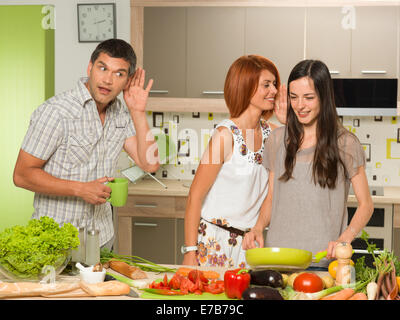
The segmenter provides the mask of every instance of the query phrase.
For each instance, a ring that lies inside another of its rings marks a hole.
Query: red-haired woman
[[[279,99],[277,94],[280,87],[280,77],[277,69],[271,61],[255,54],[239,57],[231,66],[227,74],[224,87],[224,97],[231,117],[219,123],[202,157],[189,192],[185,216],[185,246],[181,247],[184,254],[183,264],[188,265],[237,267],[246,266],[245,252],[242,248],[242,241],[246,231],[254,226],[261,211],[268,191],[268,172],[262,165],[265,141],[275,126],[267,122],[275,110],[277,119],[283,123],[286,116],[285,91]],[[274,106],[281,104],[280,108]]]

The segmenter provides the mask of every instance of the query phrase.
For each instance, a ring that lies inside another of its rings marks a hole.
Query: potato
[[[286,274],[282,273],[281,276],[282,274],[283,284],[284,289],[287,285],[288,283],[288,278],[290,277]]]
[[[334,281],[333,277],[329,275],[326,275],[320,278],[322,279],[324,286],[324,288],[329,288],[333,286],[334,285]]]

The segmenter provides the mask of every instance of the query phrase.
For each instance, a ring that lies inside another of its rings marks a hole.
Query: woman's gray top
[[[322,188],[319,184],[315,184],[312,175],[312,164],[315,147],[299,150],[296,157],[296,161],[293,172],[293,178],[286,182],[279,180],[285,169],[284,163],[286,151],[284,144],[285,127],[281,127],[274,130],[267,140],[266,149],[263,163],[266,168],[274,173],[273,198],[271,218],[265,246],[270,247],[298,248],[310,251],[314,254],[327,248],[329,241],[335,241],[348,225],[347,205],[346,206],[350,184],[350,179],[356,174],[359,167],[365,165],[365,153],[357,137],[343,128],[338,139],[340,154],[347,171],[347,177],[340,166],[336,189]],[[318,264],[312,264],[312,266],[326,267],[329,262],[324,259]]]

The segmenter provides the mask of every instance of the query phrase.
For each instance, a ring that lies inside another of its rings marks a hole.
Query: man
[[[100,230],[100,246],[112,247],[114,234],[111,207],[106,200],[110,195],[111,189],[105,183],[113,179],[118,157],[123,148],[139,167],[148,172],[155,172],[159,167],[157,148],[149,148],[156,143],[149,129],[145,113],[145,105],[153,80],[144,89],[145,71],[139,67],[135,72],[136,56],[131,46],[123,40],[109,39],[99,44],[92,54],[87,70],[88,78],[81,78],[74,89],[57,95],[46,101],[33,112],[28,130],[22,144],[15,167],[13,179],[16,186],[35,192],[33,218],[48,216],[61,224],[69,222],[76,226],[91,225],[93,217],[96,228]],[[122,92],[127,107],[116,97]]]

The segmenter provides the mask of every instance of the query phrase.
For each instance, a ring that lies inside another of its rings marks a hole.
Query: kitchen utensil
[[[86,267],[85,267],[81,264],[78,262],[74,265],[81,271],[86,271]]]
[[[100,260],[100,251],[99,234],[99,230],[95,230],[94,217],[94,213],[93,211],[92,220],[92,224],[91,228],[87,231],[86,240],[86,255],[85,264],[92,266],[96,265]]]
[[[96,264],[100,261],[100,253],[99,234],[99,230],[88,230],[87,234],[86,249],[86,264],[92,266]]]
[[[78,235],[80,243],[77,249],[72,250],[72,259],[70,259],[74,262],[85,262],[86,251],[85,248],[85,228],[83,227],[79,227],[78,230]]]
[[[307,269],[312,262],[318,263],[327,253],[326,251],[320,252],[313,257],[312,252],[306,250],[291,248],[265,247],[267,248],[254,248],[246,251],[246,261],[253,269],[272,269],[284,271]]]
[[[129,291],[128,296],[135,298],[139,298],[139,294],[132,288],[130,288],[130,293]]]
[[[80,268],[80,276],[81,280],[91,284],[103,282],[105,278],[106,272],[105,268],[101,271],[100,272],[96,272],[92,271],[93,267],[92,266],[90,267],[84,268],[82,271]]]
[[[352,247],[350,243],[342,242],[336,246],[335,251],[335,255],[337,259],[338,263],[336,274],[335,285],[342,285],[346,284],[350,282],[351,271],[350,270],[350,260],[352,256],[353,252]]]

